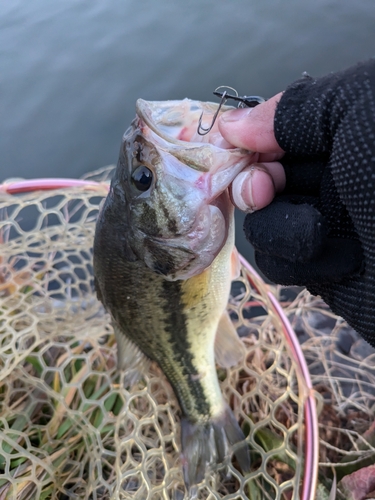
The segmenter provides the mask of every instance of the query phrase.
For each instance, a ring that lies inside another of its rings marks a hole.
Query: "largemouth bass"
[[[210,121],[217,108],[216,104],[185,101],[148,102],[138,99],[135,119],[124,135],[118,163],[109,192],[99,216],[94,243],[94,271],[98,296],[111,315],[117,340],[119,367],[125,369],[140,364],[143,357],[156,361],[172,385],[182,412],[181,427],[182,463],[185,483],[189,489],[203,479],[207,467],[223,460],[233,444],[238,462],[244,472],[250,468],[248,445],[235,445],[244,441],[244,435],[232,412],[222,397],[215,368],[214,343],[217,334],[216,346],[223,364],[233,364],[241,354],[241,344],[225,311],[230,291],[231,278],[236,272],[237,266],[234,248],[234,208],[230,200],[227,188],[237,174],[252,161],[252,155],[247,151],[229,148],[216,127],[203,138],[196,133],[199,117],[204,111],[204,119]]]

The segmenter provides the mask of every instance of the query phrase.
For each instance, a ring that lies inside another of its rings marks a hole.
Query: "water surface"
[[[231,85],[243,94],[257,94],[268,97],[281,90],[305,71],[315,76],[340,69],[375,54],[374,20],[375,4],[372,0],[319,0],[312,1],[288,0],[174,0],[89,0],[3,0],[0,5],[0,177],[77,176],[104,165],[116,162],[122,135],[134,115],[135,100],[139,97],[152,100],[183,98],[213,99],[212,92],[218,85]],[[246,253],[248,246],[239,239],[240,250]]]

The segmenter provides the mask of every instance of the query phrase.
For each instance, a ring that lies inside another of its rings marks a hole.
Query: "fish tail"
[[[181,425],[182,465],[185,484],[191,496],[194,486],[202,481],[208,468],[214,464],[223,462],[225,458],[229,455],[232,446],[238,443],[243,443],[235,449],[234,454],[243,472],[250,471],[250,456],[248,446],[245,440],[245,436],[228,405],[225,405],[224,411],[220,416],[205,422],[191,422],[186,416],[181,419]]]

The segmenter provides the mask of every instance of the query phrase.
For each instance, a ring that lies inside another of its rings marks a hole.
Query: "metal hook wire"
[[[206,135],[207,134],[211,131],[213,127],[217,117],[221,109],[221,108],[226,101],[227,99],[226,97],[227,93],[225,90],[221,95],[221,99],[217,110],[214,115],[211,123],[209,127],[202,127],[203,110],[200,116],[198,124],[197,133],[202,136]]]
[[[218,86],[213,93],[216,96],[221,98],[218,108],[213,117],[211,123],[209,127],[202,127],[203,110],[200,116],[198,124],[197,133],[202,136],[208,134],[212,129],[214,125],[218,115],[222,107],[229,98],[238,102],[238,108],[249,107],[254,107],[263,102],[265,102],[265,99],[259,96],[246,96],[240,97],[235,89],[231,87],[227,86]],[[233,91],[236,95],[231,95],[226,90],[222,92],[217,91],[222,88],[229,89]]]
[[[235,96],[227,94],[226,99],[231,99],[238,102],[238,108],[250,107],[250,108],[254,107],[263,102],[265,102],[265,98],[258,96],[238,96],[238,94]],[[220,97],[223,95],[219,92],[214,91],[214,95]]]

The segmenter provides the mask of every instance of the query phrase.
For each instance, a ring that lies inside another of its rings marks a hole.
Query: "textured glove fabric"
[[[311,293],[321,296],[336,314],[341,316],[371,344],[375,347],[375,60],[371,60],[344,71],[316,79],[306,76],[292,84],[284,93],[277,107],[274,123],[276,140],[286,153],[281,161],[286,171],[286,189],[269,206],[246,217],[244,227],[247,238],[255,248],[256,262],[263,273],[274,282],[287,285],[305,285]]]

